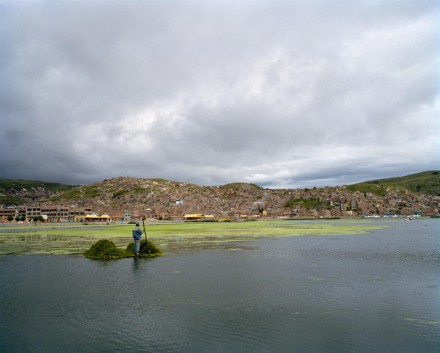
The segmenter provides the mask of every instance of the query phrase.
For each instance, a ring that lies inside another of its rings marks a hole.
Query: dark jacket
[[[141,229],[138,227],[136,227],[136,228],[132,230],[132,235],[135,240],[140,240],[142,235],[143,234]]]

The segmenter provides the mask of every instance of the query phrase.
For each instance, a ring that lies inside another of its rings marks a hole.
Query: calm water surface
[[[433,219],[410,221],[380,221],[392,227],[361,235],[285,237],[269,237],[258,241],[231,245],[225,244],[225,249],[181,250],[155,260],[126,259],[112,262],[96,262],[77,256],[34,255],[0,257],[0,351],[7,352],[335,352],[440,352],[440,221]]]

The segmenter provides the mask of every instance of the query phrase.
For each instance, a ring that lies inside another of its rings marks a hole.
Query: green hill
[[[31,180],[24,180],[0,178],[0,204],[7,205],[20,205],[27,201],[49,196],[58,193],[70,190],[76,187],[76,186],[57,183]]]
[[[28,180],[10,179],[0,178],[0,190],[9,191],[13,189],[18,190],[24,189],[43,188],[49,191],[56,192],[60,192],[69,190],[77,186],[50,182],[37,181],[33,180]]]
[[[405,176],[373,180],[347,186],[347,188],[352,191],[369,192],[379,195],[385,195],[387,188],[396,189],[406,189],[412,192],[419,192],[424,194],[440,196],[440,171],[434,171],[426,171]]]
[[[215,187],[202,187],[192,184],[161,179],[147,179],[123,177],[119,177],[92,184],[79,186],[30,180],[4,179],[0,178],[0,205],[8,206],[28,204],[48,200],[54,202],[76,201],[91,207],[95,207],[103,204],[110,205],[116,209],[123,209],[128,204],[142,204],[156,202],[159,207],[170,207],[183,198],[190,196],[190,200],[204,206],[217,202],[237,199],[239,204],[243,204],[243,198],[254,201],[264,198],[262,194],[276,194],[282,198],[276,191],[265,190],[258,185],[238,182]],[[433,170],[400,177],[372,180],[346,186],[347,190],[354,192],[371,193],[384,197],[389,192],[404,195],[407,191],[429,195],[440,195],[440,170]],[[316,196],[318,191],[310,190],[312,194]],[[308,207],[303,200],[302,207]],[[324,209],[326,204],[319,207]]]
[[[255,190],[259,190],[263,189],[259,186],[255,184],[250,183],[238,182],[234,182],[236,183],[231,183],[219,186],[221,189],[228,190],[238,190],[242,189]]]

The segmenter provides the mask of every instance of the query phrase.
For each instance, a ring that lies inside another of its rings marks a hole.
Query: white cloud
[[[8,2],[0,4],[0,73],[3,83],[0,89],[0,117],[3,128],[0,134],[0,177],[32,178],[78,183],[125,175],[141,177],[161,177],[210,185],[236,181],[246,181],[269,186],[306,186],[347,183],[438,168],[439,132],[439,9],[435,1],[362,1],[352,5],[344,1],[243,1],[233,2],[212,1],[208,2],[177,1],[161,2]]]

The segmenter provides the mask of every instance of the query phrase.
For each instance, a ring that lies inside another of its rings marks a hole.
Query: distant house
[[[184,216],[184,220],[187,221],[193,221],[210,220],[214,220],[214,216],[213,215],[195,214],[185,214]]]
[[[86,222],[87,223],[106,222],[110,222],[110,216],[106,215],[99,216],[95,215],[87,215],[83,216],[75,216],[74,221],[74,222],[78,222],[82,223]]]
[[[200,214],[185,214],[184,216],[184,220],[187,221],[201,220],[204,215]]]

